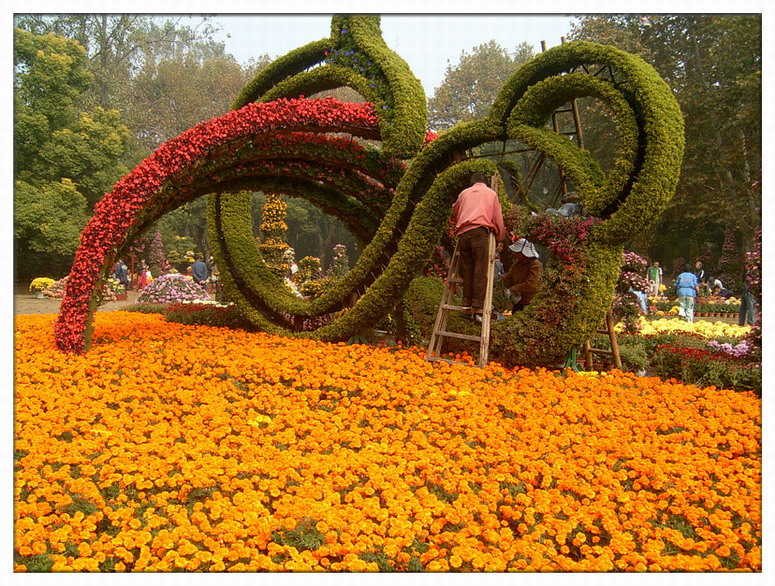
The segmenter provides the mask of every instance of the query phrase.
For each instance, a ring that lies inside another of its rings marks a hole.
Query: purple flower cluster
[[[642,274],[645,270],[647,266],[647,261],[639,255],[631,251],[623,252],[622,265],[617,286],[617,290],[621,293],[626,293],[633,290],[636,291],[649,292],[649,284],[646,278]]]
[[[748,356],[752,349],[751,343],[746,339],[745,339],[733,347],[730,343],[725,343],[721,344],[717,341],[713,340],[708,343],[708,347],[712,349],[734,357],[741,358]]]
[[[190,278],[181,274],[166,274],[158,277],[145,287],[137,300],[137,303],[158,303],[162,304],[187,302],[190,301],[205,301],[210,299],[210,297],[204,288],[198,285]]]
[[[646,270],[648,263],[642,256],[630,251],[623,252],[623,257],[622,268],[635,272],[642,272]]]

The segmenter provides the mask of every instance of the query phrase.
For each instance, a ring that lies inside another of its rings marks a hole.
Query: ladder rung
[[[470,363],[468,362],[460,361],[446,358],[436,357],[429,357],[425,359],[430,362],[442,361],[451,364],[460,364],[467,365]]]
[[[481,341],[481,336],[475,336],[471,335],[445,331],[439,331],[436,335],[455,338],[466,340],[475,341]]]
[[[573,108],[566,108],[564,109],[559,109],[555,110],[555,113],[562,113],[573,112]]]
[[[613,351],[609,350],[598,349],[594,348],[590,348],[589,351],[593,353],[600,354],[609,355],[613,356]]]
[[[463,282],[464,281],[460,278],[448,278],[447,281],[447,283],[455,283],[459,284]]]
[[[461,311],[465,309],[463,306],[446,304],[442,304],[442,309],[449,310],[457,311]],[[468,309],[470,310],[470,306]]]

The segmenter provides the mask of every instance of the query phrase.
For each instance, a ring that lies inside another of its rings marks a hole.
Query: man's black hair
[[[480,182],[483,183],[487,184],[487,177],[484,173],[480,172],[476,172],[474,173],[473,173],[470,180],[470,184],[473,185]]]

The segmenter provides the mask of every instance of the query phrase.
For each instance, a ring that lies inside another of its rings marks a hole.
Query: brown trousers
[[[483,306],[486,289],[489,266],[488,250],[489,246],[489,229],[480,227],[465,232],[458,237],[458,248],[460,256],[460,271],[463,284],[463,306],[471,306],[475,313],[483,312]]]

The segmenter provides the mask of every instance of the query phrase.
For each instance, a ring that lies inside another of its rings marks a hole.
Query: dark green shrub
[[[167,321],[189,325],[201,325],[239,329],[254,331],[256,328],[242,316],[236,306],[232,305],[225,307],[221,307],[213,305],[195,304],[179,304],[166,305],[162,313]]]
[[[677,379],[685,383],[700,386],[712,386],[743,391],[751,391],[761,396],[762,380],[761,364],[751,362],[746,359],[737,359],[721,353],[699,348],[687,348],[664,344],[657,347],[650,363],[657,376],[667,379],[672,378]]]
[[[317,279],[311,279],[307,280],[300,286],[299,291],[305,298],[314,299],[321,296],[325,291],[326,287],[330,284],[330,280],[327,278],[319,278]]]
[[[151,313],[157,313],[162,314],[167,306],[167,304],[151,303],[138,303],[122,309],[124,311],[144,313],[148,314]]]

